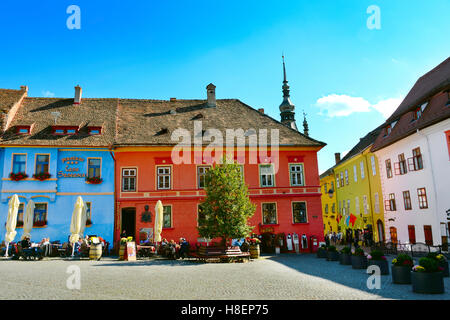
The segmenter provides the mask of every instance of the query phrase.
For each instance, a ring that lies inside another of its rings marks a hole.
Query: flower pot
[[[411,284],[411,267],[409,266],[393,266],[391,267],[392,273],[392,279],[393,283],[398,284]]]
[[[350,265],[352,264],[351,259],[351,254],[343,253],[342,252],[339,256],[339,258],[340,264],[345,265]]]
[[[126,245],[124,244],[120,244],[119,255],[119,260],[124,260]]]
[[[366,269],[367,267],[367,260],[366,256],[360,256],[352,255],[351,260],[353,270],[354,269]]]
[[[260,256],[260,248],[259,244],[251,244],[250,247],[249,251],[250,253],[250,258],[253,259],[258,259]]]
[[[441,261],[440,263],[439,261],[439,266],[443,268],[445,269],[442,271],[443,275],[443,277],[449,277],[449,268],[448,261]]]
[[[327,258],[327,251],[325,249],[319,248],[317,252],[317,257],[320,258]]]
[[[411,271],[411,275],[412,285],[413,292],[419,293],[436,294],[444,293],[444,287],[443,272],[434,272],[430,273],[424,272],[417,272]]]
[[[373,265],[375,265],[379,267],[380,269],[381,275],[389,275],[389,265],[387,261],[388,260],[377,260],[369,259],[368,262],[368,266]]]
[[[327,252],[327,261],[338,261],[339,259],[339,253],[336,251],[332,251],[334,252]]]

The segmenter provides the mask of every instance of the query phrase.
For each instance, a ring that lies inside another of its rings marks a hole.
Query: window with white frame
[[[368,207],[367,196],[365,195],[363,195],[363,206],[364,214],[368,214]]]
[[[374,207],[375,213],[380,213],[380,210],[379,197],[378,193],[375,193],[374,196]]]
[[[169,166],[158,166],[157,169],[157,189],[161,190],[162,189],[170,189],[171,185],[171,167]]]
[[[371,161],[372,173],[374,177],[376,174],[376,166],[375,157],[373,156],[371,156]]]
[[[353,167],[354,180],[356,183],[358,179],[357,176],[357,168],[355,164]]]
[[[349,183],[349,178],[348,171],[346,168],[345,173],[345,180],[347,186]]]
[[[261,165],[260,168],[260,186],[263,187],[273,187],[274,185],[274,170],[273,165],[269,164],[270,165]]]
[[[362,160],[360,163],[361,177],[361,179],[364,179],[365,175],[364,168],[364,164]]]
[[[291,182],[291,186],[303,186],[304,184],[303,164],[292,164],[289,166],[290,170]]]
[[[355,197],[355,212],[358,214],[360,214],[359,197]]]
[[[204,188],[205,186],[205,177],[207,172],[210,168],[210,166],[200,166],[198,167],[197,168],[197,174],[198,184],[198,188]]]
[[[122,191],[125,192],[132,192],[136,191],[136,185],[137,171],[136,169],[128,168],[123,168],[122,171]]]

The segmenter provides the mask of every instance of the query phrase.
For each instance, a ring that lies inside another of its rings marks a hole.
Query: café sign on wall
[[[62,164],[63,170],[58,171],[58,178],[82,178],[87,176],[87,174],[86,173],[82,173],[81,169],[81,165],[85,160],[84,158],[78,157],[68,157],[62,159]]]

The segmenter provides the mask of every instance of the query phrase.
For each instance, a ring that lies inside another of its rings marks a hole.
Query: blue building
[[[76,86],[74,99],[46,98],[32,98],[27,96],[27,87],[20,90],[0,90],[0,108],[4,111],[0,122],[3,132],[0,142],[1,191],[0,196],[0,234],[4,236],[9,200],[14,194],[18,195],[21,203],[18,218],[16,241],[20,240],[22,234],[23,214],[29,200],[35,201],[34,222],[31,233],[32,241],[38,242],[45,237],[49,237],[50,241],[59,240],[63,243],[68,239],[72,214],[77,197],[81,196],[87,206],[88,219],[86,224],[85,235],[98,235],[113,244],[114,212],[114,155],[112,149],[115,133],[115,117],[118,99],[81,99],[81,88]]]

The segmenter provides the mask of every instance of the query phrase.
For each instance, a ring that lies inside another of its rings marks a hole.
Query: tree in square
[[[247,186],[245,183],[242,170],[240,165],[224,158],[221,163],[208,170],[205,176],[205,187],[206,195],[205,200],[199,205],[198,230],[200,237],[212,239],[217,238],[221,238],[223,247],[229,245],[231,239],[237,239],[249,236],[254,227],[248,224],[248,219],[254,215],[256,206],[250,200]]]

